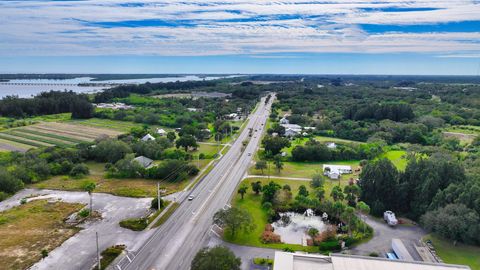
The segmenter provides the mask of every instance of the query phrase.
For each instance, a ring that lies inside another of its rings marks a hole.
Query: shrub
[[[273,261],[272,259],[260,258],[254,258],[253,261],[254,264],[259,265],[269,265],[269,266],[273,265]]]
[[[277,234],[274,233],[274,229],[272,225],[271,224],[267,224],[263,233],[262,234],[261,239],[262,243],[266,244],[269,243],[280,243],[281,241],[281,237]]]
[[[322,251],[336,251],[341,249],[341,246],[339,242],[340,241],[334,240],[330,241],[321,242],[319,245],[319,249]]]
[[[73,177],[77,177],[87,175],[89,174],[89,170],[88,166],[82,163],[78,164],[76,164],[71,170],[69,174]]]
[[[90,212],[91,211],[87,208],[82,209],[80,212],[79,210],[78,216],[83,217],[81,218],[85,218],[89,216]]]
[[[370,255],[368,256],[373,257],[379,257],[379,254],[375,252],[372,252],[368,254]]]
[[[7,197],[8,199],[8,194],[4,192],[1,192],[0,190],[0,202],[6,199]]]
[[[154,209],[158,209],[156,210],[160,209],[158,207],[158,198],[154,198],[151,203],[151,208]],[[160,208],[163,208],[165,205],[164,199],[163,201],[161,198],[160,203]]]
[[[132,219],[127,219],[120,221],[119,225],[124,228],[126,228],[135,231],[141,231],[145,229],[148,226],[146,218],[130,218]]]
[[[41,252],[42,258],[46,258],[47,257],[49,253],[48,250],[44,249],[42,249]]]

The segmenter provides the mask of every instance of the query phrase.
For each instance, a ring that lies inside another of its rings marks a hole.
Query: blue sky
[[[3,0],[0,4],[0,73],[32,72],[103,73],[278,73],[329,74],[411,74],[478,75],[480,63],[480,0],[395,0],[387,1],[365,0],[279,0],[275,1],[257,0],[181,0],[148,1],[128,0],[64,0]]]

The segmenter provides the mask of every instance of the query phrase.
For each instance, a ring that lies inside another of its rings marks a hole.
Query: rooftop
[[[437,263],[430,263],[415,261],[390,260],[385,258],[357,256],[353,255],[333,254],[329,256],[309,254],[302,254],[282,252],[275,252],[275,261],[273,270],[353,270],[374,270],[378,269],[381,270],[385,269],[392,270],[442,270],[471,269],[467,266]]]

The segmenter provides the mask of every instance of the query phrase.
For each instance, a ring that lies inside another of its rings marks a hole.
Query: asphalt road
[[[181,205],[167,221],[153,233],[151,237],[137,250],[131,251],[128,260],[123,259],[119,265],[122,269],[137,270],[152,269],[189,269],[191,261],[199,249],[207,245],[210,237],[210,230],[214,213],[228,204],[235,189],[242,179],[251,163],[254,154],[259,145],[264,127],[270,112],[272,99],[267,105],[262,98],[256,111],[250,115],[248,124],[239,136],[230,149],[221,159],[208,175],[194,188],[191,194],[195,195],[195,199],[191,201],[186,200],[187,194],[181,199]],[[253,128],[253,135],[242,153],[242,142],[248,138],[249,128]]]

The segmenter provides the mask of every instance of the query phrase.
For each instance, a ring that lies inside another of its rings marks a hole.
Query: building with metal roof
[[[386,258],[372,257],[338,254],[331,254],[330,256],[311,254],[290,253],[277,251],[275,253],[274,270],[382,270],[386,269],[391,270],[467,270],[471,268],[467,266],[438,263],[431,263],[416,261],[391,260]]]

